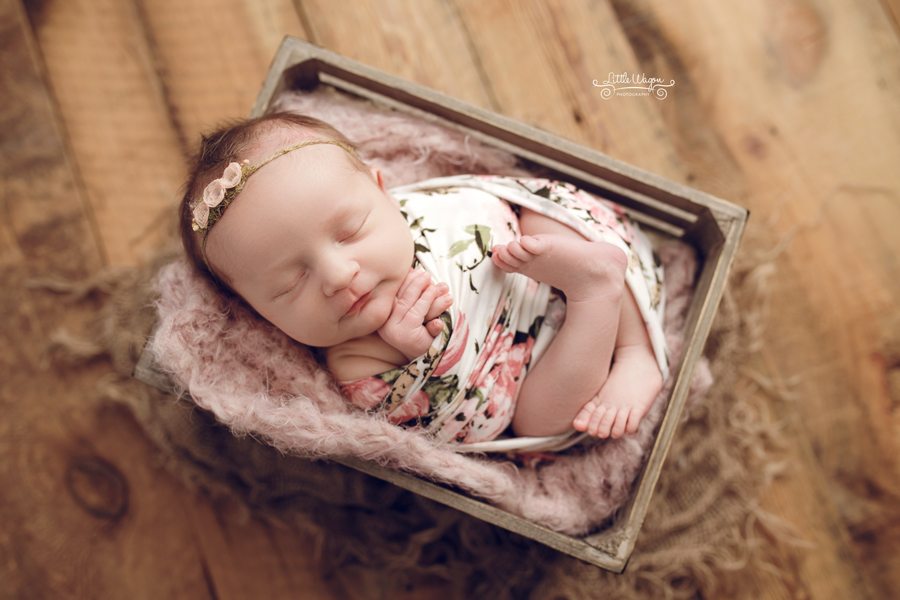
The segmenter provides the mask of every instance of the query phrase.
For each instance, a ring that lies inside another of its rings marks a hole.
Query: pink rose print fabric
[[[512,421],[518,393],[530,366],[536,363],[559,330],[565,317],[565,298],[557,290],[518,273],[505,273],[494,266],[487,252],[493,245],[511,242],[520,235],[518,216],[521,205],[569,225],[589,238],[616,244],[630,256],[625,278],[641,310],[663,376],[668,378],[668,357],[661,323],[665,305],[662,267],[647,238],[619,205],[596,197],[568,183],[545,179],[481,175],[461,175],[435,178],[390,189],[410,225],[415,243],[414,265],[430,272],[435,282],[447,282],[455,303],[441,318],[447,326],[425,354],[410,363],[370,377],[339,383],[344,396],[359,409],[380,413],[399,426],[422,428],[439,441],[459,444],[458,451],[552,451],[567,448],[585,436],[575,430],[558,436],[500,439]]]

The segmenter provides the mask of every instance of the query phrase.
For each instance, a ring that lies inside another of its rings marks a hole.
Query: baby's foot
[[[641,351],[630,354],[623,348],[618,352],[608,379],[598,394],[582,408],[573,421],[573,428],[599,438],[617,438],[637,432],[639,424],[649,410],[662,388],[663,383],[661,374],[653,356]]]
[[[557,234],[538,234],[523,236],[509,244],[495,245],[492,249],[492,260],[497,267],[507,272],[517,272],[561,290],[566,296],[567,301],[585,301],[608,295],[611,291],[620,293],[624,288],[624,274],[627,264],[627,257],[624,251],[612,244],[606,242],[581,240]]]

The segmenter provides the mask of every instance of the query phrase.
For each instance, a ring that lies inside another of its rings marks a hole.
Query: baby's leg
[[[625,286],[617,319],[617,331],[612,356],[616,357],[610,369],[606,339],[597,339],[594,348],[595,367],[603,376],[601,389],[592,400],[585,404],[572,423],[575,430],[586,431],[598,437],[620,437],[625,433],[636,433],[640,421],[646,414],[662,387],[663,381],[647,331],[635,299],[629,288]],[[566,238],[585,240],[581,235],[565,225],[523,207],[521,212],[520,229],[526,235],[554,233]],[[505,257],[518,249],[511,244],[498,256]],[[528,262],[513,258],[520,265]],[[565,291],[563,287],[547,282]],[[559,274],[550,274],[557,278]]]
[[[568,295],[565,321],[544,354],[529,371],[521,389],[513,422],[513,428],[517,435],[551,435],[571,430],[573,419],[589,399],[595,396],[606,380],[609,370],[621,308],[624,286],[625,253],[612,245],[586,240],[573,230],[545,217],[538,219],[522,218],[520,224],[524,233],[541,237],[554,252],[517,259],[510,252],[528,253],[526,248],[494,247],[494,263],[505,270],[524,272],[527,267],[537,266],[525,274],[559,288]],[[515,267],[504,263],[501,255],[519,266]]]
[[[638,307],[632,293],[628,289],[624,296],[612,368],[606,381],[597,396],[585,405],[573,422],[573,427],[579,431],[585,431],[597,437],[608,437],[619,438],[625,433],[636,433],[640,420],[644,417],[661,390],[663,381],[647,331]]]

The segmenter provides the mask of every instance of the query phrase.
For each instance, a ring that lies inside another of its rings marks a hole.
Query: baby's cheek
[[[375,324],[376,329],[379,328],[385,324],[390,316],[393,308],[395,298],[386,293],[381,295],[373,301],[371,306],[373,315],[372,317]]]

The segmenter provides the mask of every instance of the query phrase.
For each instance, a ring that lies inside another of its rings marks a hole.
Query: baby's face
[[[385,191],[380,172],[373,168],[372,177],[353,169],[345,151],[329,143],[302,148],[275,159],[250,177],[242,191],[208,235],[206,253],[211,264],[230,278],[236,291],[265,318],[296,341],[310,346],[327,347],[375,332],[386,322],[398,290],[413,262],[414,244],[410,230],[397,202]],[[348,313],[352,304],[367,293],[369,297],[361,309]]]

